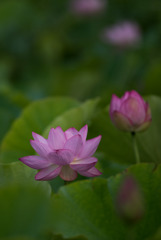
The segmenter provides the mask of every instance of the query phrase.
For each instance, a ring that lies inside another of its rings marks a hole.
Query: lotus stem
[[[137,164],[140,163],[140,157],[138,147],[136,141],[136,134],[137,133],[133,132],[130,134],[132,135],[133,147],[135,155],[136,162]]]

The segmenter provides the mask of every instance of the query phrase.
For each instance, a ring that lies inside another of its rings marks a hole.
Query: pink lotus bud
[[[104,30],[103,37],[104,41],[108,42],[114,45],[121,47],[125,47],[135,45],[140,41],[141,37],[139,26],[135,23],[130,22],[126,21],[128,22],[122,22]]]
[[[112,97],[110,105],[110,116],[113,123],[119,129],[124,131],[137,132],[146,130],[149,126],[151,122],[151,113],[150,108],[148,103],[143,100],[143,98],[135,91],[133,90],[129,92],[126,92],[122,98],[118,98],[117,96],[113,94]]]
[[[119,189],[118,196],[117,194],[116,204],[118,212],[123,219],[124,220],[128,223],[134,223],[136,222],[142,218],[144,214],[144,203],[142,194],[138,185],[135,179],[131,176],[126,176],[123,181]]]
[[[81,15],[88,15],[86,16],[94,14],[101,12],[104,9],[105,5],[105,1],[103,0],[72,0],[71,3],[71,10],[74,14]]]
[[[39,155],[28,156],[20,158],[23,163],[32,168],[40,170],[35,177],[36,180],[40,180],[47,181],[57,177],[59,175],[63,180],[68,181],[74,181],[77,177],[77,173],[87,177],[93,177],[98,176],[102,173],[96,169],[95,166],[97,162],[97,158],[92,156],[95,152],[98,146],[102,136],[99,136],[89,140],[86,140],[88,128],[86,124],[79,132],[75,128],[71,128],[63,132],[62,127],[52,128],[49,133],[48,139],[46,139],[39,135],[40,134],[33,133],[34,140],[29,141],[34,149]]]

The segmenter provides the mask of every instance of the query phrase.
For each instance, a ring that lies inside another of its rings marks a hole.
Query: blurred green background
[[[48,96],[56,96],[60,95],[71,96],[81,100],[97,96],[104,95],[110,96],[112,92],[122,92],[126,89],[134,88],[142,93],[148,94],[151,93],[161,94],[160,80],[161,72],[161,0],[156,0],[152,1],[148,0],[137,1],[117,0],[106,1],[105,9],[100,13],[87,16],[79,16],[70,10],[70,0],[63,0],[59,1],[53,0],[0,0],[0,88],[1,92],[11,95],[11,90],[20,93],[30,100],[41,98]],[[141,31],[141,40],[138,46],[125,49],[120,49],[102,41],[101,36],[103,29],[124,20],[133,21],[139,24]]]

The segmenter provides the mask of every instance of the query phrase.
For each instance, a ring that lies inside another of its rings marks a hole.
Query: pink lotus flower
[[[77,173],[87,177],[93,177],[98,176],[102,173],[94,167],[97,161],[97,158],[91,156],[95,153],[101,139],[101,136],[88,140],[86,140],[88,128],[86,124],[79,132],[74,128],[70,128],[64,132],[60,127],[52,128],[49,133],[48,140],[39,135],[33,132],[33,136],[34,140],[29,141],[34,149],[39,155],[28,156],[20,158],[23,163],[32,168],[40,170],[35,177],[36,180],[50,180],[60,175],[61,178],[66,181],[72,181],[77,178]]]
[[[150,108],[148,103],[144,101],[142,97],[135,91],[134,90],[130,92],[126,92],[122,98],[118,98],[117,96],[113,94],[110,106],[110,116],[112,121],[115,126],[121,130],[126,131],[135,132],[142,131],[147,129],[151,122],[151,113]]]
[[[105,1],[103,0],[72,0],[71,3],[71,10],[74,14],[81,15],[89,15],[101,12],[104,9],[105,5]]]
[[[114,45],[116,45],[120,47],[125,47],[135,45],[140,41],[141,37],[139,26],[135,23],[126,21],[127,22],[121,22],[112,26],[111,27],[104,30],[103,37],[104,41],[107,41]]]

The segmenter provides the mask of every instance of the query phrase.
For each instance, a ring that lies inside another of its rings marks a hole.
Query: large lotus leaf
[[[147,98],[147,99],[150,105],[152,113],[152,121],[151,125],[148,130],[142,133],[137,135],[139,150],[142,162],[143,161],[149,161],[157,163],[160,163],[161,161],[161,126],[160,122],[161,116],[161,99],[160,97],[152,96],[150,97]]]
[[[5,240],[86,240],[88,239],[82,236],[75,237],[69,238],[64,238],[60,235],[54,235],[50,233],[48,234],[43,235],[33,238],[23,236],[15,237],[7,237],[2,239]]]
[[[71,127],[74,127],[79,130],[80,128],[86,124],[90,124],[91,122],[91,120],[95,114],[97,112],[98,108],[99,99],[92,99],[94,100],[89,100],[77,107],[69,110],[64,113],[53,120],[47,127],[44,132],[44,136],[47,137],[50,129],[59,125],[60,126],[65,130]]]
[[[146,239],[147,240],[160,240],[161,238],[161,226],[156,232],[154,235],[154,236],[151,237]]]
[[[111,122],[109,115],[108,109],[103,109],[105,110],[100,111],[92,121],[89,131],[91,138],[95,135],[102,134],[102,140],[100,144],[100,149],[103,153],[103,159],[102,164],[105,165],[107,161],[128,164],[135,162],[135,157],[132,142],[132,138],[130,133],[122,132],[115,127]],[[160,118],[161,114],[161,98],[154,96],[152,96],[147,98],[151,108],[152,114],[152,121],[151,125],[145,132],[137,133],[136,138],[140,154],[141,162],[153,162],[157,163],[161,162],[161,146],[160,148],[161,130]]]
[[[160,189],[161,181],[161,166],[154,170],[154,164],[142,163],[141,164],[133,165],[125,172],[112,177],[107,180],[99,178],[77,182],[61,188],[57,194],[55,194],[52,200],[53,218],[53,231],[56,233],[61,233],[65,237],[70,237],[79,235],[83,235],[90,240],[120,240],[129,239],[130,234],[134,235],[134,240],[143,240],[153,235],[157,230],[161,224],[161,187]],[[144,199],[145,213],[142,219],[138,222],[132,228],[125,224],[120,218],[117,213],[115,205],[116,194],[121,181],[124,176],[131,174],[137,181],[143,194]]]
[[[27,168],[21,163],[17,162],[15,163],[0,165],[0,217],[0,238],[7,237],[20,237],[18,236],[27,237],[35,237],[47,229],[50,219],[50,200],[51,190],[50,185],[46,182],[38,182],[34,180],[34,175],[36,171],[32,169]]]
[[[144,91],[148,94],[152,94],[161,95],[160,81],[161,75],[161,63],[160,59],[156,59],[153,61],[152,62],[147,70],[147,71],[144,77],[144,82],[145,86]]]
[[[12,162],[17,161],[21,157],[34,154],[34,151],[30,145],[29,141],[32,137],[32,131],[41,134],[48,125],[55,118],[70,108],[78,106],[79,104],[78,102],[72,99],[66,98],[48,98],[50,99],[41,100],[34,102],[27,107],[23,112],[21,116],[14,122],[10,130],[5,137],[2,143],[1,152],[1,161],[6,163],[7,162]]]
[[[0,133],[0,142],[1,142],[4,136],[8,130],[8,129],[11,125],[14,119],[17,117],[21,110],[19,106],[18,106],[10,99],[3,94],[0,94],[0,116],[1,114],[0,120],[0,124],[1,128]]]
[[[41,187],[41,189],[44,188],[44,190],[49,196],[51,192],[50,185],[47,184],[49,183],[43,182],[35,181],[34,177],[37,171],[37,170],[26,167],[23,163],[19,161],[19,162],[8,163],[6,164],[1,163],[0,166],[0,186],[7,186],[10,184],[15,183],[19,185],[29,185],[30,183],[34,186],[36,186],[36,185]]]
[[[15,237],[8,237],[2,239],[4,240],[86,240],[88,239],[82,236],[75,237],[69,238],[64,238],[60,235],[54,235],[50,233],[51,234],[45,234],[45,237],[44,235],[33,238],[23,236]]]
[[[83,236],[78,236],[69,238],[65,238],[61,236],[63,235],[50,235],[50,240],[86,240],[88,239]],[[44,238],[43,240],[45,240]]]

